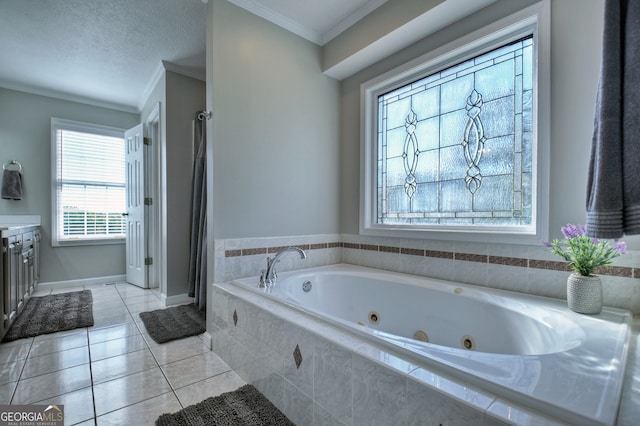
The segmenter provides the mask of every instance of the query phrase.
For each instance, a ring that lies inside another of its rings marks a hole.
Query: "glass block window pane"
[[[378,198],[377,223],[389,225],[412,224],[481,225],[511,226],[530,225],[532,221],[532,161],[533,37],[529,36],[424,77],[377,97],[378,112],[377,189]]]

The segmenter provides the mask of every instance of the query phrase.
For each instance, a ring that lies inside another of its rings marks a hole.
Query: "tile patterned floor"
[[[175,411],[205,399],[240,387],[245,382],[215,354],[206,348],[200,335],[162,344],[155,343],[146,332],[138,313],[163,307],[157,291],[141,289],[130,284],[116,284],[56,289],[53,293],[91,289],[93,296],[94,326],[4,343],[0,343],[0,404],[64,404],[66,425],[153,425],[160,414]],[[39,290],[34,296],[46,295],[50,291]]]

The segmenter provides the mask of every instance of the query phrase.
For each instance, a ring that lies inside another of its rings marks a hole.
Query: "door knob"
[[[125,212],[126,213],[122,213],[122,216],[128,216],[129,214]]]

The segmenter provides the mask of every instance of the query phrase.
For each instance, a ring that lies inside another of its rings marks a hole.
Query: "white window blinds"
[[[52,133],[55,138],[55,196],[54,203],[55,231],[54,243],[59,245],[68,242],[87,242],[91,240],[106,240],[123,239],[125,235],[125,222],[122,214],[125,210],[125,156],[124,141],[121,130],[62,120],[52,119]]]

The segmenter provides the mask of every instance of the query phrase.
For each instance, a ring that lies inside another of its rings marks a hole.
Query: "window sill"
[[[539,245],[541,240],[547,239],[546,233],[542,230],[537,233],[533,231],[527,232],[511,230],[507,228],[482,228],[477,226],[453,228],[448,226],[446,229],[400,227],[396,225],[391,226],[378,225],[367,227],[361,227],[359,235],[414,239],[435,240],[475,242],[531,245]]]
[[[119,244],[125,244],[126,240],[124,238],[112,239],[86,239],[72,240],[56,241],[52,241],[52,247],[63,247],[86,246],[114,245]]]

